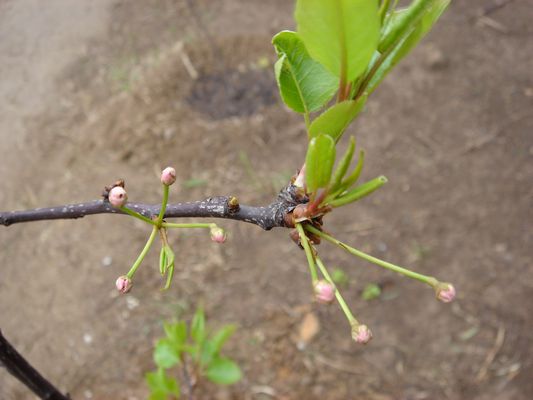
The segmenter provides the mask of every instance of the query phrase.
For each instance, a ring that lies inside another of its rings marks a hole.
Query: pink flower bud
[[[320,280],[315,283],[314,288],[315,298],[321,303],[330,303],[334,300],[335,296],[335,287],[331,284],[324,280]]]
[[[116,281],[116,287],[118,291],[122,294],[128,293],[131,289],[133,285],[131,279],[124,275],[125,276],[120,276]]]
[[[124,188],[119,186],[114,186],[109,192],[108,199],[112,206],[117,207],[121,207],[125,205],[127,201],[127,193]]]
[[[211,234],[211,240],[217,243],[224,243],[226,240],[226,234],[224,230],[222,228],[218,227],[213,227],[210,232]]]
[[[173,184],[176,180],[176,171],[175,169],[171,167],[167,167],[162,171],[161,176],[161,181],[164,185],[169,186]]]
[[[352,326],[352,337],[356,343],[365,344],[369,342],[372,338],[372,333],[370,329],[365,325],[361,324],[356,324]]]
[[[445,303],[448,303],[454,300],[456,293],[454,286],[449,283],[443,283],[441,282],[437,284],[435,288],[436,294],[437,299]]]

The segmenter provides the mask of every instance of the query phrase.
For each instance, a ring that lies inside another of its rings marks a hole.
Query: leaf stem
[[[311,277],[313,283],[317,281],[318,279],[315,263],[315,258],[304,229],[300,223],[296,223],[295,225],[300,237],[300,240],[305,252],[309,266]]]
[[[372,256],[350,246],[323,232],[310,225],[306,225],[305,229],[314,234],[342,248],[350,253],[377,265],[421,282],[433,287],[438,284],[438,280],[433,277],[420,274],[410,270],[385,261]]]
[[[335,287],[335,296],[341,308],[345,314],[351,326],[355,324],[359,324],[357,320],[354,316],[346,302],[339,291],[329,273],[319,257],[316,257],[316,262],[321,272],[325,278],[329,283]]]
[[[165,214],[168,201],[169,193],[169,186],[163,184],[163,197],[160,212],[157,218],[156,222],[158,226],[161,226],[163,219],[163,218]]]
[[[144,216],[137,212],[130,209],[125,206],[121,206],[123,207],[120,207],[120,210],[127,214],[143,221],[152,225],[156,225],[156,222]]]
[[[142,262],[149,250],[154,241],[155,238],[158,231],[159,230],[157,226],[154,226],[151,233],[149,238],[140,254],[128,273],[127,272],[127,277],[131,279]]]

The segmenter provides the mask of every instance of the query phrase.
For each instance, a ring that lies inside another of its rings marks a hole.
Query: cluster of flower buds
[[[103,193],[104,199],[108,201],[114,207],[119,208],[124,212],[151,224],[153,229],[152,234],[145,247],[131,268],[127,275],[120,276],[116,281],[116,289],[122,294],[128,293],[133,286],[132,279],[135,273],[153,242],[157,230],[160,233],[163,245],[160,258],[161,272],[162,276],[167,272],[167,283],[165,288],[169,287],[172,277],[174,266],[174,254],[168,246],[166,235],[166,230],[170,228],[206,228],[210,229],[211,240],[217,243],[224,243],[226,240],[226,234],[224,230],[213,223],[212,224],[200,223],[191,223],[179,224],[167,223],[163,219],[168,200],[169,186],[176,182],[176,170],[171,167],[167,167],[161,172],[160,181],[164,185],[163,200],[162,205],[157,218],[150,219],[126,207],[127,199],[127,194],[124,188],[124,181],[121,180],[106,188]],[[234,211],[239,210],[239,204],[237,198],[231,197],[228,201],[228,206]]]

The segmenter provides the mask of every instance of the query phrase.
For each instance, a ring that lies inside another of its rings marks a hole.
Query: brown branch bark
[[[181,203],[168,203],[164,218],[182,218],[186,217],[205,218],[219,218],[230,219],[254,224],[266,230],[276,227],[285,227],[284,218],[285,214],[291,211],[298,203],[295,193],[296,189],[293,185],[289,185],[280,192],[277,199],[272,203],[266,206],[230,205],[231,196],[223,196],[211,197],[200,201]],[[51,207],[26,210],[0,212],[0,225],[7,226],[18,223],[36,221],[62,219],[75,219],[98,214],[125,214],[118,209],[112,207],[107,200],[96,200],[83,203],[68,204]],[[127,207],[136,211],[146,217],[151,218],[158,215],[160,208],[159,204],[154,205],[150,204],[128,202]]]

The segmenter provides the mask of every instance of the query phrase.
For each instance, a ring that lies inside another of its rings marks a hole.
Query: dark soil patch
[[[220,73],[202,75],[194,83],[186,100],[191,107],[214,120],[218,120],[231,117],[249,116],[254,114],[264,107],[275,104],[278,100],[277,90],[272,71],[268,69],[255,69],[242,71],[236,70],[230,70]]]

